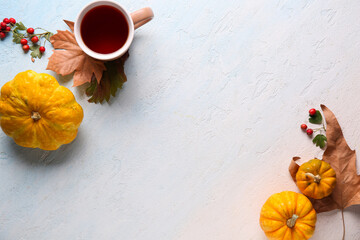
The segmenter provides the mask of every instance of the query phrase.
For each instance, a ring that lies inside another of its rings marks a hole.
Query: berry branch
[[[4,39],[7,33],[12,32],[13,34],[13,42],[23,45],[22,46],[23,51],[26,52],[31,51],[31,59],[34,63],[34,58],[41,58],[46,49],[45,50],[45,46],[46,40],[50,42],[50,38],[54,34],[44,29],[39,27],[34,29],[35,28],[27,28],[22,22],[16,23],[16,20],[13,18],[7,19],[9,18],[4,18],[0,25],[0,39]],[[44,31],[40,33],[34,33],[38,29]],[[41,39],[45,39],[42,46],[41,43]],[[27,44],[31,41],[32,45]]]
[[[322,127],[314,129],[308,128],[309,127],[305,124],[301,124],[301,129],[306,132],[308,136],[312,137],[313,133],[316,132],[320,132],[320,133],[315,136],[312,141],[317,146],[321,148],[324,148],[326,144],[327,140],[326,136],[325,135],[321,133],[322,131],[326,132],[325,124],[324,124],[322,115],[321,115],[320,111],[317,110],[313,108],[309,110],[309,114],[310,118],[309,117],[309,122],[315,124],[322,124]]]

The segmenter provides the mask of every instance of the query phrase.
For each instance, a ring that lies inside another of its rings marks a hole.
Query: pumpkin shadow
[[[28,165],[34,166],[37,165],[41,166],[52,165],[59,165],[63,164],[68,161],[71,157],[73,155],[80,149],[80,144],[82,140],[81,134],[79,130],[77,138],[73,142],[69,144],[63,145],[58,149],[54,151],[48,151],[42,150],[38,148],[28,148],[22,147],[18,145],[9,137],[7,142],[8,146],[7,149],[12,153],[10,153],[14,159],[22,162]]]

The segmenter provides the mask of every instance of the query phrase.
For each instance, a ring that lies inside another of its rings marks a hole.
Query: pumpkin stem
[[[31,117],[34,121],[37,121],[41,119],[41,115],[37,112],[33,111],[35,112],[32,112]]]
[[[296,223],[296,219],[297,220],[299,216],[298,216],[295,214],[293,214],[291,218],[288,219],[286,223],[289,228],[293,228],[295,225]]]
[[[320,183],[321,177],[320,175],[316,175],[316,176],[311,173],[305,173],[305,175],[313,178],[315,183]]]

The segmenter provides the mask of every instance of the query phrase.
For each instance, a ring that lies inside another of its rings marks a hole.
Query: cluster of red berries
[[[313,133],[314,132],[313,129],[309,128],[308,128],[306,124],[301,124],[301,129],[305,131],[306,131],[307,135],[311,136]],[[316,109],[313,108],[309,110],[309,114],[310,116],[314,116],[316,113]]]
[[[0,24],[1,29],[0,30],[0,38],[2,39],[6,37],[6,33],[11,32],[11,28],[16,24],[16,20],[13,18],[4,18],[2,22]],[[31,42],[35,44],[39,41],[39,37],[34,34],[35,31],[34,28],[27,28],[27,33],[28,33],[27,37],[31,40]],[[28,40],[26,38],[22,38],[20,42],[22,45],[22,47],[25,52],[29,51],[30,47],[28,44]],[[45,48],[44,46],[40,46],[39,50],[42,54],[43,53],[45,52]]]
[[[27,31],[29,39],[30,37],[31,42],[35,44],[39,41],[39,37],[35,35],[33,35],[35,30],[33,29],[35,28],[28,28]],[[30,48],[28,44],[28,40],[25,38],[24,38],[19,42],[24,46],[22,47],[24,51],[28,51]],[[45,48],[44,46],[40,46],[39,50],[41,53],[45,52]]]
[[[11,26],[15,25],[16,24],[16,20],[13,18],[4,18],[2,22],[0,24],[0,38],[3,39],[5,38],[7,33],[11,31]]]

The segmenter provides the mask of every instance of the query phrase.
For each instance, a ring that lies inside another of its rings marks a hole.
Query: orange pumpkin
[[[40,148],[44,150],[56,150],[63,144],[67,144],[73,141],[77,135],[78,130],[83,118],[83,111],[80,105],[76,101],[74,96],[70,90],[65,87],[59,85],[57,81],[53,76],[43,73],[39,74],[33,71],[29,70],[16,75],[14,79],[8,82],[1,88],[0,103],[0,122],[2,130],[9,136],[13,138],[18,145],[31,148]]]
[[[308,240],[313,234],[315,229],[316,219],[316,213],[309,199],[305,196],[301,194],[290,191],[286,191],[277,193],[270,196],[261,209],[260,218],[260,226],[270,240]]]
[[[300,166],[296,175],[296,179],[297,185],[301,192],[305,195],[312,198],[317,199],[321,199],[330,195],[335,187],[336,183],[336,173],[332,168],[329,163],[318,159],[313,159],[305,163]]]

